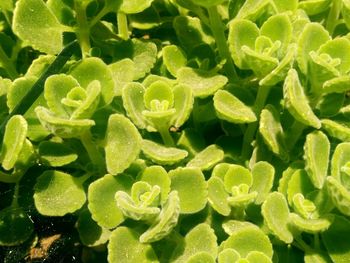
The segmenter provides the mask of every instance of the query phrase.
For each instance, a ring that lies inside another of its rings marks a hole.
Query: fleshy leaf
[[[342,93],[348,91],[350,88],[350,77],[348,76],[340,76],[326,81],[323,86],[323,92],[326,93]]]
[[[288,183],[287,197],[288,203],[292,204],[293,197],[298,193],[304,194],[302,195],[305,196],[310,192],[314,190],[314,187],[307,173],[304,169],[297,169],[292,175]]]
[[[34,230],[34,226],[33,222],[21,207],[14,207],[10,206],[0,211],[0,246],[12,246],[21,244],[27,240],[30,237]]]
[[[114,95],[118,96],[122,95],[122,91],[125,85],[133,81],[135,73],[134,72],[135,68],[135,64],[131,59],[127,58],[123,59],[108,65],[109,70],[111,71],[115,86]]]
[[[193,93],[195,97],[204,98],[214,94],[217,90],[224,87],[228,80],[226,76],[214,73],[200,69],[196,69],[187,67],[183,67],[177,71],[177,79],[180,84],[186,85],[192,88]]]
[[[240,257],[239,253],[235,250],[231,248],[226,248],[219,253],[218,258],[218,263],[227,263],[236,262]]]
[[[132,162],[137,158],[141,149],[141,136],[136,128],[129,119],[124,116],[120,114],[114,114],[109,117],[106,136],[106,144],[105,148],[107,169],[109,173],[114,175],[122,172],[129,167]]]
[[[149,140],[142,140],[142,152],[150,159],[155,163],[159,164],[170,165],[179,162],[185,158],[187,157],[188,153],[187,151],[180,149],[172,147],[167,147],[154,142]]]
[[[225,189],[224,183],[219,178],[214,176],[215,177],[211,177],[208,181],[208,200],[210,204],[213,208],[216,211],[220,214],[227,216],[229,215],[231,211],[231,207],[229,205],[227,201],[227,199],[229,196]]]
[[[184,243],[179,245],[174,251],[172,257],[174,263],[186,262],[192,256],[200,252],[206,252],[210,254],[214,258],[216,258],[218,250],[217,245],[217,238],[213,229],[207,224],[203,223],[196,226],[188,232],[185,238]]]
[[[332,2],[331,0],[309,0],[307,1],[301,1],[298,3],[298,7],[301,9],[305,10],[306,13],[311,16],[319,14],[327,10],[330,6]]]
[[[179,168],[170,171],[169,174],[171,181],[171,189],[177,191],[180,199],[180,212],[183,214],[188,214],[195,213],[203,209],[207,202],[207,198],[208,194],[207,185],[203,174],[199,168],[195,168],[189,167],[183,168],[179,167]],[[197,191],[193,191],[194,188]]]
[[[289,159],[285,144],[284,133],[279,118],[279,114],[275,108],[271,105],[267,105],[262,111],[260,116],[259,131],[263,138],[265,142],[272,152],[279,156],[281,159],[285,161]]]
[[[334,263],[338,263],[347,262],[350,260],[350,240],[347,238],[350,234],[350,221],[343,217],[335,215],[334,221],[328,230],[322,233],[322,239],[324,243],[329,255]]]
[[[124,221],[124,217],[122,213],[116,204],[115,199],[115,193],[118,191],[129,191],[133,182],[131,178],[124,174],[119,175],[114,177],[114,176],[108,174],[90,184],[88,191],[88,208],[92,215],[92,218],[101,226],[109,229],[114,228],[120,224]]]
[[[338,181],[335,178],[331,177],[327,177],[327,189],[335,206],[344,214],[348,216],[350,216],[350,192]]]
[[[299,67],[304,74],[308,74],[308,61],[311,59],[309,55],[311,51],[317,51],[321,45],[330,39],[328,31],[324,29],[322,25],[318,23],[308,23],[305,27],[300,36],[298,42],[297,56],[297,60]],[[304,1],[301,3],[310,2],[308,1]]]
[[[233,123],[248,123],[255,122],[257,119],[255,114],[251,108],[247,106],[237,98],[233,95],[227,91],[223,90],[220,90],[215,93],[213,100],[214,100],[214,106],[216,111],[219,118]]]
[[[157,46],[152,42],[142,41],[138,39],[132,39],[132,53],[133,51],[132,58],[133,62],[134,60],[135,67],[134,76],[134,80],[137,80],[146,76],[146,74],[150,72],[154,65],[156,61],[157,51]]]
[[[210,145],[200,152],[196,154],[196,155],[192,160],[188,162],[186,166],[189,167],[197,167],[201,169],[202,170],[210,170],[214,165],[223,160],[224,156],[224,154],[223,150],[216,145]]]
[[[256,38],[260,35],[259,29],[256,24],[248,20],[242,19],[235,19],[230,23],[229,27],[229,31],[228,40],[232,58],[237,66],[242,69],[248,69],[247,65],[244,61],[244,54],[241,47],[246,46],[252,49],[254,49]]]
[[[126,1],[122,1],[122,3],[119,10],[124,13],[127,14],[134,14],[139,13],[150,7],[153,1],[154,0],[128,0]]]
[[[57,167],[63,166],[70,163],[75,161],[78,157],[78,155],[70,148],[64,144],[62,143],[46,141],[44,141],[39,144],[38,150],[42,163],[48,166]]]
[[[20,115],[16,115],[11,117],[9,121],[7,122],[3,141],[0,154],[0,162],[2,166],[5,170],[9,170],[13,168],[16,162],[23,147],[26,138],[28,126],[26,120]]]
[[[146,89],[144,96],[144,104],[147,109],[153,110],[152,107],[152,102],[153,100],[157,100],[161,103],[163,102],[167,102],[167,106],[166,109],[171,108],[172,108],[174,101],[174,95],[171,88],[167,83],[160,80],[153,83]]]
[[[79,215],[79,217],[77,221],[77,227],[76,225],[79,235],[80,239],[85,246],[96,246],[104,244],[107,242],[110,236],[111,232],[107,229],[103,227],[101,227],[93,220],[89,211],[87,210],[83,210]]]
[[[289,244],[293,242],[293,236],[288,226],[289,210],[287,202],[285,198],[282,194],[277,192],[274,192],[269,194],[262,206],[262,214],[267,225],[274,235],[284,242]]]
[[[320,131],[316,131],[312,133],[310,133],[306,136],[306,140],[304,145],[304,149],[305,169],[310,177],[311,181],[316,188],[321,189],[323,186],[326,175],[327,177],[330,151],[330,143],[326,135]]]
[[[181,48],[175,45],[169,45],[171,46],[167,46],[162,49],[163,57],[163,62],[167,68],[167,69],[175,78],[177,75],[177,71],[181,68],[186,66],[187,62],[186,54],[181,49]]]
[[[186,122],[190,115],[193,107],[194,99],[193,92],[191,88],[191,87],[184,85],[177,85],[173,88],[174,100],[174,105],[173,107],[176,111],[173,116],[170,123],[176,127],[180,127]]]
[[[164,205],[158,217],[151,226],[148,230],[141,235],[139,240],[143,243],[152,242],[160,240],[171,232],[176,225],[177,224],[180,212],[180,206],[179,201],[180,203],[179,197],[176,191],[172,191],[169,195],[167,200]]]
[[[69,174],[58,171],[52,170],[47,170],[38,177],[36,184],[34,188],[34,199],[35,205],[37,209],[42,215],[51,216],[62,216],[76,211],[82,207],[86,201],[86,197],[84,189],[82,185],[83,181],[79,178],[74,177]]]
[[[100,106],[108,105],[112,100],[114,96],[114,82],[111,71],[105,63],[101,59],[94,57],[84,59],[78,64],[74,67],[70,73],[79,83],[81,87],[87,88],[90,83],[95,80],[99,80],[101,87],[101,97],[99,105]]]
[[[155,253],[151,245],[145,244],[139,242],[139,234],[134,230],[123,226],[118,228],[112,232],[108,246],[108,262],[111,263],[121,263],[119,262],[128,263],[141,262],[154,263],[159,262]]]
[[[307,98],[305,94],[304,89],[300,83],[297,71],[294,69],[290,69],[284,83],[283,91],[287,109],[296,120],[313,127],[319,129],[321,126],[321,122],[313,112],[310,106]]]
[[[330,136],[338,139],[342,141],[350,141],[350,128],[344,124],[328,119],[321,119],[322,127]]]
[[[252,185],[250,189],[251,192],[255,191],[257,192],[257,196],[255,200],[256,205],[257,204],[261,204],[265,200],[273,185],[275,170],[273,166],[267,162],[263,161],[256,163],[253,167],[251,172],[252,174],[253,181]]]
[[[50,54],[56,54],[62,50],[63,46],[63,34],[64,28],[42,0],[21,0],[17,2],[15,10],[14,9],[13,28],[14,32],[27,44],[32,46],[42,52]]]
[[[272,263],[272,259],[263,253],[258,251],[253,251],[249,253],[248,254],[246,258],[247,259],[249,263]]]
[[[332,223],[332,221],[333,217],[331,216],[327,218],[311,219],[306,219],[301,217],[297,214],[293,213],[289,214],[290,222],[294,226],[299,230],[303,232],[315,234],[316,233],[323,232],[329,228]]]
[[[267,257],[271,258],[273,254],[272,245],[268,237],[262,230],[255,226],[246,227],[240,228],[233,232],[221,245],[222,248],[225,249],[231,248],[238,252],[241,257],[247,257],[251,251],[258,251],[264,253]]]
[[[207,252],[200,252],[188,258],[187,263],[214,263],[216,262],[214,258]]]
[[[347,179],[348,175],[344,169],[345,166],[346,168],[350,159],[349,157],[350,155],[350,143],[341,143],[339,144],[338,144],[334,151],[331,162],[331,175],[338,181],[342,183],[347,186],[346,182],[347,181],[343,179]]]
[[[230,164],[228,169],[224,176],[224,182],[225,188],[227,192],[231,192],[232,187],[237,186],[237,187],[244,184],[248,186],[249,188],[252,184],[252,175],[250,171],[246,168],[240,165],[232,164]]]

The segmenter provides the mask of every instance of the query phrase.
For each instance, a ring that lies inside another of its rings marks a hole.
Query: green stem
[[[291,127],[290,128],[287,135],[286,142],[287,149],[289,150],[293,149],[294,146],[302,134],[304,130],[306,127],[304,124],[296,120],[295,120]]]
[[[19,206],[18,202],[19,194],[19,183],[18,181],[15,185],[13,197],[13,199],[11,204],[12,205],[10,206],[15,208]]]
[[[104,7],[103,7],[97,15],[90,21],[89,25],[90,29],[92,27],[98,22],[102,19],[102,17],[106,15],[110,10],[108,8]]]
[[[95,144],[91,134],[90,131],[87,131],[80,136],[80,139],[83,145],[86,150],[93,165],[97,167],[97,168],[100,173],[104,173],[105,171],[105,162],[103,157],[99,151],[97,145]]]
[[[311,252],[313,249],[302,240],[301,236],[295,236],[294,239],[295,241],[294,240],[293,244],[296,243],[297,246],[301,248],[304,252]]]
[[[86,14],[86,3],[83,2],[78,0],[75,0],[75,7],[77,22],[78,27],[76,29],[76,34],[82,51],[82,55],[84,59],[89,53],[90,49],[91,48],[89,34],[90,36],[90,29]]]
[[[243,160],[245,160],[249,158],[252,152],[252,146],[251,144],[254,139],[258,126],[258,122],[254,122],[254,123],[249,124],[245,132],[243,139],[242,154],[241,153],[242,159]],[[258,91],[254,106],[254,109],[257,117],[259,118],[261,112],[265,104],[265,103],[270,91],[270,87],[268,86],[262,86],[258,88]]]
[[[86,173],[86,174],[77,178],[76,179],[77,182],[81,184],[81,185],[93,175],[92,173]]]
[[[159,132],[165,145],[168,146],[174,146],[175,144],[173,139],[170,133],[168,128],[166,127],[162,127],[156,130],[160,131]]]
[[[127,16],[126,14],[122,12],[118,12],[117,15],[118,32],[120,37],[124,40],[128,40],[129,38],[129,34],[128,25]]]
[[[332,6],[329,12],[328,17],[326,23],[326,28],[329,32],[332,37],[335,28],[338,23],[338,21],[340,13],[342,6],[342,0],[333,0],[332,2]]]
[[[232,80],[237,80],[238,78],[229,50],[225,34],[225,28],[223,24],[219,14],[216,6],[213,6],[208,8],[209,18],[211,29],[214,36],[221,59],[225,59],[226,61],[224,68],[226,72],[228,77]]]
[[[6,54],[2,47],[0,45],[0,64],[2,68],[4,68],[8,75],[12,80],[17,78],[19,76],[16,69],[14,65],[10,59]]]

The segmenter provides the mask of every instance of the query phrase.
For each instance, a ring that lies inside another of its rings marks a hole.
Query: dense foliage
[[[83,248],[76,260],[86,262],[132,263],[141,262],[231,263],[298,262],[350,262],[350,33],[350,0],[44,0],[2,0],[0,4],[0,192],[0,262],[15,262],[34,257],[32,251],[41,241],[40,223],[43,219],[57,221],[70,217]],[[9,254],[16,250],[26,251],[15,259]]]

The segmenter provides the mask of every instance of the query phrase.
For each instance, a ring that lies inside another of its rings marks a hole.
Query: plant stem
[[[10,59],[6,54],[2,47],[0,45],[0,64],[2,68],[4,68],[8,75],[12,80],[17,78],[18,76],[17,70],[16,69],[14,65]]]
[[[107,8],[103,7],[97,15],[90,21],[89,25],[90,29],[92,27],[98,22],[102,19],[102,17],[106,15],[110,10]]]
[[[120,37],[124,40],[128,40],[129,38],[129,34],[128,25],[127,16],[126,14],[122,12],[118,12],[117,15],[118,32]]]
[[[13,199],[11,204],[12,205],[10,206],[15,208],[19,206],[18,204],[19,192],[19,183],[18,181],[15,185],[13,197]]]
[[[90,49],[91,48],[89,34],[90,36],[90,29],[86,14],[86,4],[81,1],[77,0],[75,0],[75,8],[77,20],[77,24],[78,26],[76,29],[76,34],[82,51],[82,55],[84,59],[89,53]]]
[[[95,144],[91,134],[90,131],[87,131],[81,135],[80,138],[81,141],[88,154],[91,161],[94,166],[96,166],[99,172],[104,173],[105,171],[105,162],[103,157],[99,151],[96,144]]]
[[[229,50],[225,34],[225,29],[219,14],[216,6],[213,6],[208,8],[208,9],[210,24],[211,29],[214,36],[221,59],[225,59],[226,61],[224,68],[226,72],[228,77],[232,80],[237,80],[238,78]]]
[[[333,0],[332,2],[332,6],[329,12],[328,17],[326,23],[326,28],[329,32],[332,37],[335,28],[338,22],[339,17],[342,6],[342,0]]]
[[[166,127],[162,127],[156,130],[160,131],[159,132],[165,145],[168,146],[174,146],[175,144],[173,139],[170,133],[168,128]]]
[[[252,150],[252,148],[251,144],[254,139],[255,134],[258,127],[258,121],[253,123],[249,124],[245,132],[243,140],[242,152],[241,156],[242,160],[244,160],[248,159],[251,154]],[[268,86],[262,86],[258,88],[258,91],[254,106],[254,108],[257,118],[259,118],[261,111],[263,108],[270,91],[270,87]]]

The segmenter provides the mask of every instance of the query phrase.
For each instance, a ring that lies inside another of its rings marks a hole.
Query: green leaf
[[[105,148],[107,169],[109,173],[114,174],[118,174],[122,172],[129,167],[132,162],[137,158],[141,149],[141,136],[136,128],[129,119],[124,116],[120,114],[114,114],[109,116],[106,137],[106,144]]]
[[[167,105],[166,109],[171,108],[172,108],[174,101],[174,95],[171,88],[167,83],[160,80],[153,83],[147,88],[144,94],[144,104],[147,109],[152,110],[152,102],[153,100],[157,100],[161,103],[165,101]]]
[[[350,77],[348,76],[341,76],[325,81],[323,87],[323,92],[326,93],[341,93],[345,92],[350,89]]]
[[[306,13],[311,16],[319,14],[326,11],[330,6],[332,2],[331,0],[309,0],[307,1],[303,1],[299,2],[298,7],[301,9],[305,10]]]
[[[34,189],[34,200],[36,208],[40,214],[48,216],[62,216],[76,211],[82,207],[86,201],[86,197],[81,178],[74,177],[69,174],[53,170],[47,170],[38,177]]]
[[[240,257],[239,253],[235,250],[231,248],[226,248],[219,253],[218,258],[218,263],[228,263],[235,262],[240,259]]]
[[[188,258],[187,263],[213,263],[217,262],[215,260],[209,253],[205,252],[200,252]]]
[[[113,176],[108,174],[95,181],[89,185],[88,194],[88,208],[92,215],[93,220],[97,221],[97,224],[103,227],[110,229],[114,228],[120,224],[124,221],[124,217],[121,211],[117,206],[115,199],[115,193],[118,191],[129,191],[132,185],[133,181],[131,177],[127,175],[123,174],[117,176]]]
[[[128,58],[124,58],[126,59],[123,59],[108,65],[109,70],[111,71],[112,75],[115,85],[114,96],[118,96],[122,95],[122,91],[125,86],[129,83],[133,81],[135,73],[135,65],[134,61]]]
[[[200,69],[196,69],[187,67],[183,67],[177,71],[177,79],[180,84],[186,85],[192,88],[193,93],[195,97],[204,98],[214,94],[217,90],[224,87],[228,80],[226,76],[214,73]]]
[[[0,211],[0,246],[13,246],[21,244],[25,242],[32,234],[34,230],[34,226],[33,222],[30,218],[21,207],[10,206]]]
[[[50,54],[58,54],[63,48],[63,32],[65,29],[59,22],[51,11],[42,0],[21,0],[17,2],[14,12],[13,23],[13,31],[23,40],[25,44],[29,45],[42,52]]]
[[[216,111],[219,118],[233,123],[248,123],[255,122],[257,119],[255,114],[251,108],[247,106],[237,98],[233,95],[227,91],[223,90],[220,90],[215,93],[213,100],[214,100],[214,106]]]
[[[338,181],[344,184],[345,185],[348,174],[343,170],[347,165],[350,159],[349,157],[350,155],[350,143],[341,143],[339,144],[338,144],[334,151],[331,162],[331,175]]]
[[[24,144],[26,138],[28,126],[26,120],[20,115],[13,115],[7,123],[6,127],[3,141],[0,154],[0,162],[5,170],[9,170],[13,168],[19,156]]]
[[[42,125],[53,134],[63,138],[73,138],[78,137],[85,132],[95,125],[95,121],[87,119],[77,120],[73,120],[57,117],[51,112],[42,106],[35,107],[35,112]]]
[[[151,159],[154,163],[166,165],[170,165],[179,162],[188,156],[188,152],[184,150],[172,147],[166,147],[164,146],[149,140],[142,140],[142,151],[146,156],[147,158]]]
[[[261,15],[268,9],[271,2],[272,1],[266,0],[247,0],[243,5],[239,11],[237,15],[237,18],[244,18],[249,19],[254,21],[259,18],[260,14]]]
[[[172,191],[169,195],[167,200],[162,208],[160,213],[157,218],[147,231],[141,235],[139,240],[143,243],[152,242],[160,240],[169,234],[174,228],[178,222],[180,211],[180,202],[179,197],[176,191]]]
[[[350,141],[350,128],[344,124],[328,119],[321,119],[322,127],[329,135],[330,136],[338,139],[342,141]]]
[[[112,232],[108,246],[108,263],[124,263],[145,262],[149,263],[154,262],[159,262],[155,253],[151,245],[145,244],[139,242],[139,234],[134,230],[123,226],[118,228]]]
[[[150,7],[153,1],[154,0],[123,0],[119,10],[124,13],[127,14],[132,14],[139,13]]]
[[[253,182],[251,186],[250,191],[252,192],[256,191],[257,192],[257,196],[255,200],[255,203],[259,205],[260,204],[265,200],[268,194],[272,188],[274,179],[275,171],[274,167],[270,164],[269,163],[264,161],[260,161],[253,166],[251,171]]]
[[[227,192],[231,192],[232,191],[232,187],[237,186],[237,187],[241,185],[247,185],[249,188],[252,184],[252,175],[250,171],[246,168],[242,166],[234,164],[230,164],[228,168],[228,169],[224,175],[224,182],[225,188]]]
[[[286,11],[291,11],[295,12],[297,10],[298,6],[298,0],[292,0],[288,1],[280,0],[273,0],[273,2],[277,9],[279,13],[282,13]]]
[[[136,39],[132,39],[132,59],[134,63],[135,67],[134,76],[134,80],[137,80],[146,76],[146,74],[150,72],[154,65],[156,61],[157,55],[157,46],[152,42],[148,41],[144,41],[134,38]]]
[[[172,258],[174,263],[186,262],[191,257],[201,252],[206,252],[214,258],[216,258],[218,251],[217,242],[217,238],[213,229],[209,225],[205,223],[201,223],[196,226],[188,232],[182,244],[180,243],[175,249],[173,253]]]
[[[330,177],[327,177],[327,189],[332,200],[335,206],[344,214],[348,216],[350,216],[350,192],[337,180],[333,177],[328,176]]]
[[[70,26],[74,20],[74,14],[72,9],[70,9],[69,4],[68,6],[67,1],[61,0],[48,0],[46,3],[47,6],[54,15],[55,15],[59,22],[65,25]]]
[[[240,228],[233,232],[221,245],[222,248],[225,249],[231,248],[232,249],[239,253],[240,257],[247,257],[251,252],[256,251],[261,252],[265,255],[270,258],[272,257],[273,253],[272,245],[268,237],[262,230],[255,226],[246,227]]]
[[[163,58],[163,62],[165,65],[168,71],[175,77],[177,77],[177,72],[180,68],[185,67],[187,63],[187,59],[186,55],[183,50],[179,47],[175,45],[171,45],[164,47],[162,50]]]
[[[326,175],[327,177],[330,151],[330,143],[326,135],[320,131],[314,131],[316,132],[310,133],[306,136],[306,140],[304,145],[304,149],[305,169],[310,177],[311,181],[316,188],[321,189],[323,186]]]
[[[212,208],[220,214],[225,216],[229,215],[231,211],[231,207],[229,205],[227,201],[227,199],[229,196],[225,189],[225,186],[222,180],[221,181],[218,177],[212,176],[208,181],[208,201]]]
[[[78,155],[73,150],[63,143],[54,142],[48,141],[42,141],[39,145],[38,149],[40,157],[41,162],[45,165],[54,167],[58,167],[66,165],[75,161],[78,157]]]
[[[281,240],[286,243],[289,244],[293,242],[293,236],[288,226],[289,210],[287,202],[285,198],[282,194],[277,192],[274,192],[269,194],[267,198],[264,202],[262,206],[262,214],[267,225],[271,232],[275,235]]]
[[[314,187],[307,173],[304,169],[297,169],[292,175],[288,183],[287,198],[289,203],[292,204],[293,197],[298,193],[304,194],[302,195],[305,196],[309,193],[314,190]]]
[[[229,32],[228,39],[230,52],[233,59],[235,63],[239,68],[244,69],[248,69],[248,65],[244,62],[244,54],[242,51],[243,46],[249,47],[250,49],[254,50],[255,46],[255,42],[256,38],[260,35],[259,29],[256,24],[248,20],[242,19],[234,19],[229,26]]]
[[[207,8],[210,7],[217,5],[218,5],[224,2],[226,0],[192,0],[194,4],[196,4]]]
[[[196,154],[196,156],[191,160],[187,163],[186,167],[194,167],[199,168],[202,170],[209,170],[219,162],[223,160],[224,156],[224,153],[222,149],[216,145],[214,144],[210,145],[200,152]]]
[[[259,131],[263,138],[265,143],[270,149],[274,153],[278,156],[284,161],[287,161],[289,158],[286,148],[283,129],[280,122],[279,114],[275,108],[271,105],[267,105],[262,111],[260,117],[259,127]]]
[[[171,180],[171,189],[177,191],[180,199],[180,212],[183,214],[188,214],[195,213],[203,209],[207,202],[207,198],[208,194],[207,185],[203,174],[199,168],[194,168],[190,167],[182,168],[180,167],[176,169],[169,171],[169,175]],[[197,191],[193,191],[194,188]]]
[[[300,83],[297,71],[294,69],[290,69],[284,83],[283,90],[287,109],[296,120],[306,125],[309,125],[315,128],[319,129],[321,126],[321,122],[313,112],[311,107],[305,94],[304,89]]]
[[[329,216],[328,218],[310,219],[305,219],[294,213],[289,214],[290,222],[290,223],[294,225],[297,229],[303,232],[314,234],[326,231],[330,226],[332,224],[333,216]]]
[[[101,97],[100,101],[99,106],[102,106],[110,104],[114,96],[115,90],[114,82],[112,74],[110,70],[106,64],[99,58],[92,57],[84,59],[74,67],[70,73],[73,77],[77,80],[81,87],[87,88],[90,83],[95,80],[99,80],[101,87]]]
[[[83,210],[79,215],[76,226],[79,234],[80,239],[85,246],[89,246],[92,247],[104,244],[108,241],[111,233],[107,228],[101,227],[93,220],[89,211],[87,210]]]
[[[193,106],[194,102],[194,98],[192,89],[188,86],[179,84],[181,85],[177,85],[173,88],[174,100],[174,104],[173,108],[176,110],[171,120],[171,124],[178,128],[182,126],[187,120],[190,116]]]
[[[311,51],[317,51],[321,45],[330,39],[328,31],[324,29],[322,25],[318,23],[308,23],[304,28],[300,36],[298,41],[297,56],[297,60],[299,67],[304,74],[307,74],[309,70],[308,68],[308,64],[311,59],[309,55]],[[309,1],[303,1],[300,3],[311,2]]]

